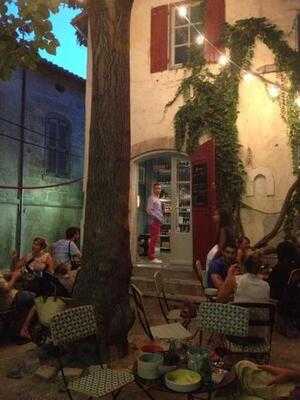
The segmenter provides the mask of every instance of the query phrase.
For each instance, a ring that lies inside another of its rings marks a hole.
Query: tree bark
[[[130,251],[129,216],[130,156],[130,70],[129,64],[130,18],[133,0],[88,0],[87,7],[90,27],[92,56],[92,92],[88,174],[86,197],[82,266],[74,292],[74,297],[82,303],[94,304],[101,321],[101,338],[107,344],[112,338],[119,343],[126,341],[131,318],[128,289],[132,267]]]
[[[286,197],[281,209],[280,214],[274,227],[271,232],[264,237],[255,244],[254,249],[258,249],[267,245],[269,241],[273,239],[276,236],[280,229],[282,225],[283,224],[288,211],[291,200],[295,191],[299,188],[300,182],[300,178],[298,177],[297,179],[288,190]]]

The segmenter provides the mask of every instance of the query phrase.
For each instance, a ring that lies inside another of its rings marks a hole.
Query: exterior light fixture
[[[177,8],[178,14],[179,16],[183,18],[186,18],[187,16],[187,7],[185,6],[180,6]]]
[[[250,72],[245,72],[243,76],[244,81],[248,83],[254,80],[255,76]]]
[[[221,54],[218,60],[219,65],[224,66],[227,64],[228,64],[229,60],[229,59],[225,54]]]
[[[268,90],[269,94],[272,98],[276,98],[277,97],[280,95],[280,88],[276,85],[272,84],[268,86]]]
[[[201,45],[203,44],[205,39],[203,35],[201,34],[199,34],[196,38],[196,44]]]

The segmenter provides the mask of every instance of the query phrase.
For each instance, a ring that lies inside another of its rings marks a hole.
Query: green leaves
[[[12,71],[17,67],[34,68],[39,59],[38,50],[43,49],[50,54],[56,54],[56,48],[60,45],[52,31],[52,25],[49,19],[51,13],[57,13],[61,5],[69,5],[74,8],[77,4],[72,0],[0,0],[0,79],[9,79]]]
[[[192,48],[189,61],[186,66],[191,69],[191,75],[182,81],[173,100],[168,103],[167,107],[173,104],[179,96],[184,95],[184,105],[180,107],[175,116],[174,123],[176,146],[179,151],[185,148],[188,153],[192,153],[198,145],[201,136],[208,133],[215,138],[216,148],[216,164],[218,192],[220,193],[220,205],[236,211],[240,206],[245,187],[245,181],[246,175],[243,164],[239,157],[240,148],[236,123],[238,115],[240,70],[230,63],[221,70],[219,74],[213,74],[208,70],[201,50]],[[258,38],[274,52],[276,62],[281,72],[285,71],[291,82],[288,98],[285,105],[284,114],[289,127],[290,141],[295,154],[295,147],[300,145],[300,126],[299,111],[294,101],[296,92],[300,85],[300,55],[291,48],[285,40],[283,32],[264,18],[252,18],[237,21],[234,25],[225,24],[223,42],[230,51],[230,59],[237,64],[246,69],[250,67],[254,54],[255,43]],[[194,94],[192,98],[186,96],[187,91]],[[299,175],[299,166],[295,166],[295,170]]]

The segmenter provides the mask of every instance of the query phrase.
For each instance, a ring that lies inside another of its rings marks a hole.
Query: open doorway
[[[148,230],[148,216],[146,210],[147,202],[152,190],[153,184],[157,182],[160,183],[162,190],[160,195],[164,214],[164,220],[162,225],[160,238],[157,244],[156,252],[156,256],[162,260],[164,264],[187,265],[192,267],[193,251],[192,247],[191,192],[191,169],[190,162],[186,159],[178,155],[166,154],[154,156],[138,161],[138,189],[137,214],[137,239],[138,243],[137,248],[137,265],[145,265],[150,263],[147,257],[148,241],[149,237]]]

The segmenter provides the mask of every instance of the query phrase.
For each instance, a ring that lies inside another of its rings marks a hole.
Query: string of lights
[[[188,23],[198,34],[195,40],[196,44],[201,46],[206,42],[219,54],[218,63],[220,66],[224,66],[230,63],[240,70],[243,74],[243,78],[246,82],[250,82],[257,78],[264,82],[267,86],[268,92],[271,97],[276,98],[280,95],[281,91],[286,91],[284,87],[280,83],[275,83],[263,76],[259,73],[249,69],[247,70],[242,67],[232,60],[223,52],[207,39],[203,33],[199,31],[196,25],[192,22],[188,16],[188,8],[183,5],[177,7],[177,12],[180,17],[185,19]],[[295,99],[295,103],[300,109],[300,97],[299,92]]]

